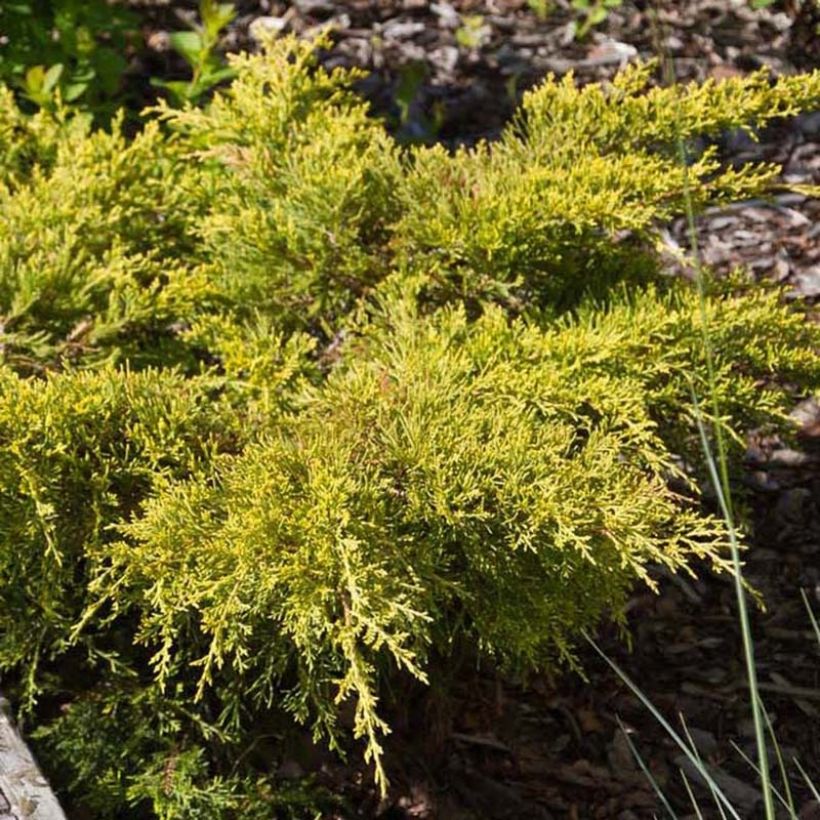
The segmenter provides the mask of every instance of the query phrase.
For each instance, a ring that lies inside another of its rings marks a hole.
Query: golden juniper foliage
[[[286,703],[300,717],[313,713],[332,730],[333,714],[320,707],[328,692],[356,702],[355,732],[367,738],[367,752],[378,760],[379,736],[386,728],[377,711],[379,667],[386,663],[426,679],[424,659],[429,648],[447,651],[449,613],[457,612],[471,638],[486,652],[506,661],[538,667],[556,656],[569,657],[572,635],[595,623],[604,607],[618,614],[632,585],[652,562],[679,569],[695,555],[719,560],[723,524],[698,512],[666,486],[675,466],[665,440],[696,441],[688,374],[703,372],[696,301],[691,294],[661,301],[651,292],[604,315],[594,312],[550,330],[508,320],[496,307],[471,324],[460,309],[444,309],[428,321],[395,302],[324,385],[310,392],[300,413],[283,421],[260,442],[220,467],[217,476],[171,485],[146,504],[145,515],[122,530],[129,538],[112,549],[112,566],[95,584],[109,601],[142,599],[139,639],[157,650],[152,661],[161,680],[196,665],[200,692],[223,673],[244,681],[239,697],[272,698],[279,676],[296,665],[298,684]],[[777,393],[760,391],[755,378],[732,370],[766,373],[766,361],[799,377],[817,377],[820,365],[805,346],[811,337],[797,316],[790,319],[771,297],[733,300],[715,306],[714,320],[725,337],[718,383],[734,420],[751,410],[757,422],[776,417]],[[208,638],[200,658],[177,658],[190,649],[178,639],[193,619]],[[773,363],[771,346],[783,344]]]
[[[188,380],[170,371],[118,372],[107,368],[98,372],[53,375],[44,380],[23,379],[4,367],[0,374],[0,410],[3,447],[0,457],[3,491],[0,495],[0,539],[15,554],[1,556],[5,606],[0,610],[0,664],[6,666],[25,661],[34,677],[38,660],[59,648],[74,626],[86,592],[84,584],[76,584],[78,568],[93,574],[91,565],[101,559],[109,524],[129,517],[142,496],[170,481],[208,470],[217,452],[235,447],[241,436],[233,413],[226,412],[206,379]]]
[[[141,360],[146,335],[159,336],[150,352],[157,361],[166,363],[172,351],[162,349],[163,326],[180,313],[173,284],[188,267],[193,250],[190,229],[198,213],[180,179],[183,170],[178,146],[163,135],[157,123],[151,123],[132,141],[118,133],[122,121],[116,120],[113,135],[100,130],[90,133],[84,119],[54,123],[50,130],[33,124],[28,134],[17,135],[13,122],[7,133],[9,162],[0,178],[0,296],[3,318],[3,341],[7,361],[21,368],[37,369],[54,360],[71,360],[102,348],[108,353]],[[29,172],[23,177],[19,166],[28,155]]]
[[[188,138],[203,167],[200,195],[217,204],[196,228],[208,256],[204,268],[216,291],[243,313],[252,305],[275,317],[282,327],[303,327],[311,323],[331,321],[347,312],[366,289],[386,274],[389,228],[396,220],[398,203],[393,192],[401,172],[397,150],[379,122],[367,116],[367,105],[348,88],[359,72],[307,73],[314,60],[311,49],[292,41],[276,47],[278,57],[269,61],[241,55],[232,62],[239,73],[231,88],[204,110],[163,111],[165,120]]]
[[[676,140],[754,124],[820,105],[820,74],[771,82],[763,75],[677,90],[647,88],[651,67],[630,67],[613,84],[577,90],[571,80],[549,80],[526,96],[521,113],[498,142],[450,153],[439,147],[400,151],[349,88],[357,73],[318,71],[311,46],[288,39],[268,44],[262,56],[236,58],[237,80],[203,110],[157,111],[136,136],[91,130],[86,120],[63,112],[24,117],[4,91],[0,116],[0,569],[0,669],[19,703],[34,714],[44,757],[78,808],[98,817],[300,817],[318,809],[316,792],[277,781],[271,774],[300,722],[341,751],[362,750],[383,786],[382,746],[389,728],[390,690],[405,681],[433,679],[453,652],[487,658],[521,671],[572,659],[573,640],[605,612],[620,621],[627,594],[655,564],[683,571],[698,557],[723,565],[723,526],[697,504],[698,441],[691,390],[702,392],[706,377],[697,298],[685,284],[665,280],[653,249],[656,226],[684,208],[685,177],[674,158]],[[787,429],[782,413],[792,395],[820,385],[819,330],[773,291],[735,283],[715,288],[708,301],[724,426],[735,436],[758,424]],[[697,207],[763,192],[775,175],[768,165],[726,170],[708,150],[689,166]],[[350,708],[358,744],[347,737],[340,714]]]

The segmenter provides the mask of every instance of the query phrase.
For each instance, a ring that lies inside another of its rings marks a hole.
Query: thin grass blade
[[[731,817],[737,820],[741,820],[740,816],[707,770],[664,716],[657,709],[651,701],[631,678],[612,660],[608,657],[587,632],[583,631],[583,636],[596,652],[604,660],[651,713],[684,754],[697,769],[709,786],[714,789],[720,801]]]
[[[651,772],[643,759],[625,727],[619,717],[616,717],[618,725],[624,736],[630,750],[639,767],[652,786],[662,805],[672,820],[678,820],[677,816],[656,779]]]

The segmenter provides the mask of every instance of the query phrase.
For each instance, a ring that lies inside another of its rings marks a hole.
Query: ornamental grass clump
[[[676,106],[687,137],[784,115],[820,103],[820,74],[770,83],[760,75],[676,92],[647,90],[649,67],[630,68],[609,86],[583,89],[550,79],[527,96],[521,115],[497,143],[449,153],[440,148],[399,149],[350,89],[356,72],[318,70],[310,46],[288,38],[235,61],[236,81],[203,109],[153,111],[137,136],[98,131],[68,112],[26,118],[10,107],[0,117],[0,345],[0,580],[8,591],[0,615],[0,668],[9,691],[35,727],[41,755],[73,805],[97,817],[264,817],[320,811],[321,795],[274,776],[302,726],[339,753],[364,755],[381,789],[387,786],[384,752],[396,690],[439,680],[449,659],[469,657],[525,673],[573,660],[577,637],[605,617],[623,624],[626,599],[637,582],[652,585],[653,566],[687,572],[695,563],[728,569],[727,528],[699,502],[700,446],[695,396],[712,384],[720,397],[720,424],[737,455],[745,429],[785,429],[789,399],[820,384],[819,329],[774,291],[737,280],[714,284],[706,299],[715,357],[709,374],[700,333],[700,301],[687,284],[663,277],[654,235],[661,223],[685,209],[687,183],[672,159]],[[772,166],[725,169],[710,152],[692,161],[697,207],[760,193],[775,179]]]

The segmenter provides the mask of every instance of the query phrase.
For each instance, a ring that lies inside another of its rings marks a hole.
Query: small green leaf
[[[63,65],[59,63],[50,67],[44,74],[42,85],[42,91],[45,93],[50,94],[57,85],[63,72]]]
[[[192,100],[193,94],[193,88],[191,83],[186,81],[166,81],[156,78],[151,78],[151,85],[165,90],[169,95],[173,103],[181,107]]]
[[[45,68],[41,65],[35,65],[27,70],[25,76],[25,88],[29,93],[36,92],[40,92],[43,88],[45,76]]]
[[[603,6],[597,6],[589,13],[589,24],[593,26],[597,25],[605,20],[607,16],[607,9]]]
[[[127,62],[123,56],[112,48],[103,47],[96,52],[93,59],[101,85],[107,94],[114,94],[118,88],[121,76],[127,66]]]
[[[88,88],[88,83],[84,82],[74,82],[66,85],[63,90],[62,97],[65,102],[74,102],[82,96]]]
[[[212,86],[235,77],[237,72],[234,68],[228,67],[219,67],[212,70],[210,69],[204,73],[202,79],[211,86]]]
[[[79,82],[89,84],[94,80],[97,75],[94,66],[87,62],[82,62],[71,72],[70,81],[74,83]]]
[[[233,20],[236,15],[236,11],[234,5],[230,3],[217,3],[212,0],[204,0],[200,4],[200,15],[202,19],[208,39],[212,41],[216,40],[221,31]]]
[[[203,38],[198,32],[188,31],[186,32],[175,32],[170,35],[169,40],[171,47],[176,51],[192,66],[197,66],[201,59],[203,48]]]

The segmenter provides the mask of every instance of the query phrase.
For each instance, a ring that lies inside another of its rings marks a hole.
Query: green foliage
[[[11,0],[0,4],[0,30],[3,34],[0,46],[0,80],[20,88],[27,99],[39,107],[54,108],[62,100],[101,113],[107,103],[119,90],[121,76],[126,67],[125,50],[137,21],[134,15],[122,7],[106,0]]]
[[[394,100],[399,114],[388,118],[396,140],[401,144],[426,143],[434,142],[444,122],[444,107],[440,101],[434,101],[430,115],[414,109],[419,100],[419,92],[429,73],[429,69],[425,62],[411,62],[404,65],[399,69],[397,82],[394,94]]]
[[[400,192],[402,217],[394,232],[401,263],[430,276],[430,292],[437,298],[498,299],[508,305],[571,306],[586,291],[606,292],[618,278],[641,276],[645,266],[634,262],[660,222],[684,212],[686,175],[675,157],[678,127],[687,140],[698,134],[713,135],[731,127],[758,125],[815,104],[820,98],[820,74],[781,80],[772,86],[765,71],[746,78],[677,89],[648,88],[652,64],[627,67],[610,86],[591,85],[579,90],[569,76],[560,81],[550,78],[525,96],[521,113],[497,143],[460,150],[454,158],[441,147],[419,149],[412,155],[413,173],[404,175]],[[689,167],[697,207],[758,195],[774,182],[776,167],[754,164],[737,170],[721,166],[713,151],[708,151]]]
[[[571,657],[571,637],[609,611],[617,620],[632,584],[655,562],[679,570],[695,555],[721,562],[722,526],[667,488],[667,477],[677,472],[667,442],[681,443],[677,453],[694,456],[699,447],[690,396],[690,373],[704,374],[696,300],[689,294],[661,300],[651,292],[605,314],[592,309],[549,330],[509,320],[496,308],[471,324],[460,310],[444,310],[427,321],[402,303],[379,316],[324,385],[308,393],[302,411],[220,468],[219,477],[171,486],[147,504],[144,516],[123,528],[127,539],[113,549],[111,568],[97,584],[108,604],[137,600],[143,615],[138,637],[154,651],[152,663],[165,686],[181,669],[198,668],[200,693],[223,683],[226,668],[239,701],[225,709],[235,715],[244,703],[268,703],[295,666],[298,683],[285,700],[285,707],[333,737],[335,716],[328,706],[353,699],[356,735],[366,738],[368,755],[377,761],[385,725],[377,710],[380,674],[401,668],[426,681],[425,660],[430,649],[446,654],[456,628],[502,662],[529,667]],[[777,305],[776,297],[755,297],[715,303],[714,322],[726,343],[717,381],[726,397],[727,424],[776,420],[782,397],[776,389],[760,391],[759,377],[780,369],[797,379],[817,379],[820,366],[808,347],[819,335]],[[199,657],[189,644],[194,624],[198,644]]]
[[[0,464],[3,491],[0,497],[0,576],[8,594],[0,616],[0,665],[27,663],[30,685],[25,697],[35,697],[36,663],[63,648],[83,608],[87,591],[85,573],[90,574],[113,523],[126,520],[150,491],[168,481],[207,469],[218,451],[236,445],[238,434],[236,423],[215,398],[209,383],[185,379],[170,371],[129,374],[106,369],[98,373],[53,376],[45,380],[23,379],[5,368],[0,373],[0,435],[4,443]]]
[[[212,208],[198,229],[209,257],[203,271],[215,290],[243,316],[250,307],[262,310],[286,329],[321,327],[339,319],[386,272],[390,224],[396,220],[397,203],[393,194],[400,172],[396,148],[380,124],[368,116],[366,104],[349,89],[360,76],[359,71],[337,71],[330,75],[316,71],[314,49],[291,39],[274,46],[276,57],[267,61],[245,55],[230,58],[238,78],[204,110],[165,111],[170,127],[183,133],[203,159],[200,195],[220,204]]]
[[[174,286],[190,261],[187,231],[197,204],[188,197],[178,169],[179,146],[164,137],[156,123],[151,123],[131,141],[119,134],[121,122],[115,122],[113,133],[97,130],[90,134],[87,122],[70,116],[45,133],[35,125],[31,139],[12,142],[6,149],[11,161],[4,180],[0,177],[0,295],[4,358],[19,368],[33,369],[82,356],[125,355],[138,361],[163,360],[174,355],[167,326],[185,312]],[[19,175],[20,161],[27,151],[36,158],[46,152],[49,163],[39,162],[24,179]],[[191,290],[192,280],[185,279],[186,294]]]
[[[35,729],[34,736],[40,748],[40,760],[50,764],[59,785],[77,795],[79,810],[103,818],[115,817],[127,820],[149,817],[177,820],[199,817],[232,820],[302,820],[326,816],[342,802],[308,779],[286,781],[258,775],[214,774],[214,757],[218,756],[218,739],[213,732],[196,733],[205,727],[188,718],[180,703],[184,698],[170,699],[155,686],[140,687],[136,676],[118,680],[115,671],[109,668],[103,671],[108,683],[65,704],[60,721]],[[203,745],[191,746],[192,732]],[[181,737],[187,742],[182,749],[176,741]],[[111,684],[112,679],[120,684],[119,688]]]
[[[575,27],[575,36],[580,39],[586,36],[592,28],[605,21],[609,13],[614,9],[620,8],[624,0],[572,0],[571,7],[578,13],[580,18]]]
[[[135,136],[93,129],[87,117],[59,106],[27,117],[3,91],[0,128],[0,569],[6,606],[0,612],[0,667],[6,688],[37,722],[40,752],[80,811],[99,817],[269,817],[320,813],[324,801],[311,784],[286,784],[271,774],[308,729],[341,752],[363,752],[380,781],[394,683],[437,679],[442,659],[462,652],[524,671],[573,660],[573,641],[605,615],[621,622],[626,596],[658,564],[683,571],[699,558],[723,568],[726,528],[698,504],[699,441],[691,395],[707,381],[697,299],[685,284],[663,280],[655,247],[657,227],[686,208],[686,181],[673,156],[677,130],[689,139],[819,106],[820,74],[771,82],[763,75],[674,91],[646,89],[651,66],[631,67],[609,85],[584,88],[550,78],[527,96],[521,114],[497,143],[449,153],[438,147],[398,148],[351,89],[358,72],[318,70],[311,43],[269,42],[263,55],[231,58],[236,80],[200,109],[160,107]],[[721,420],[738,453],[742,432],[761,425],[784,430],[787,396],[819,384],[818,329],[770,291],[732,282],[708,296]],[[711,152],[690,158],[696,208],[764,192],[775,178],[770,165],[728,170]]]
[[[79,132],[79,137],[88,131],[88,122],[79,115],[70,119],[43,111],[31,116],[24,114],[15,103],[13,94],[10,89],[0,86],[0,183],[12,190],[29,180],[33,165],[37,165],[45,170],[52,166],[60,143],[68,136],[68,132]]]
[[[214,0],[200,0],[199,6],[200,24],[192,24],[192,31],[175,32],[170,35],[170,45],[185,59],[192,71],[192,78],[188,81],[163,80],[156,78],[152,80],[153,84],[166,90],[176,104],[182,106],[197,102],[214,87],[234,76],[234,71],[225,65],[217,50],[222,32],[237,15],[233,3],[219,3]]]

